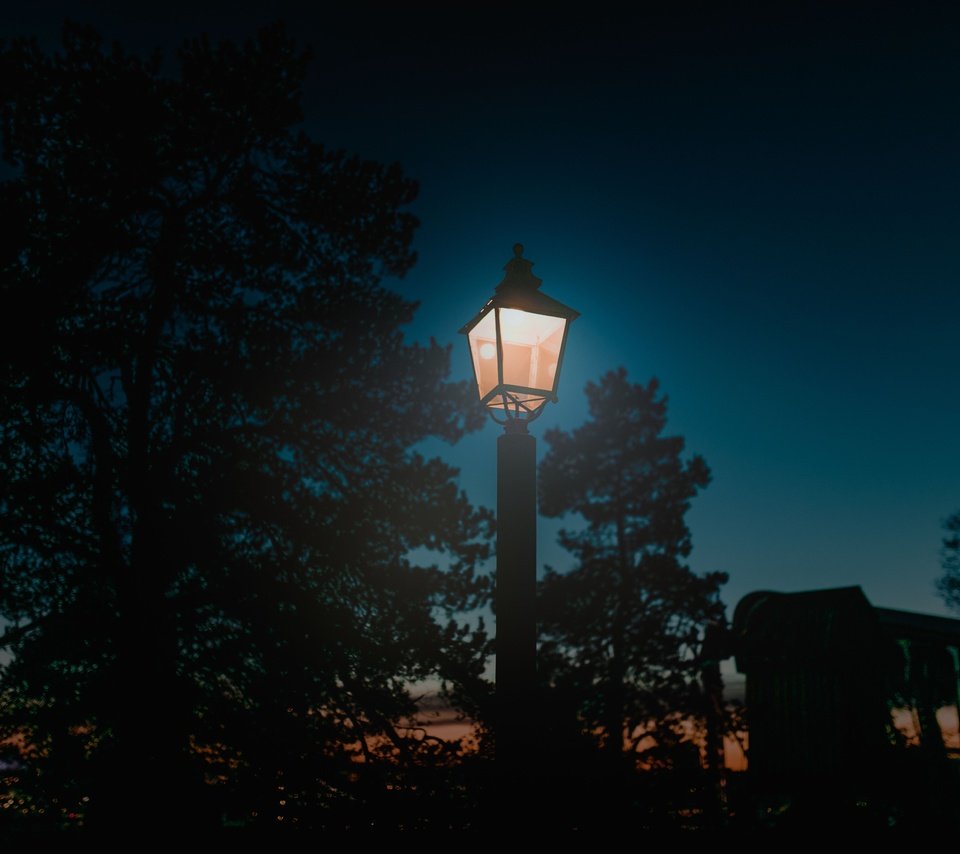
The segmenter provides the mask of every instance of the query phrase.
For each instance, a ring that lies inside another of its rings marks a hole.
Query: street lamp
[[[522,257],[523,245],[513,246],[514,256],[505,266],[506,275],[493,296],[473,319],[459,331],[467,336],[480,401],[494,413],[500,412],[509,431],[525,432],[527,422],[538,416],[548,399],[555,402],[569,324],[578,316],[577,312],[539,291],[542,280],[532,274],[532,263]]]
[[[467,336],[479,398],[505,430],[498,439],[496,613],[496,714],[497,764],[503,782],[501,793],[507,798],[529,779],[527,759],[533,743],[530,721],[536,678],[536,440],[527,432],[527,424],[540,415],[547,400],[555,402],[569,326],[579,313],[539,291],[541,280],[532,274],[532,263],[522,257],[523,245],[514,245],[514,256],[505,266],[506,275],[479,313],[459,331]]]

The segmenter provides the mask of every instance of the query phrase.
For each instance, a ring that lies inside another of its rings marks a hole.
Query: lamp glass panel
[[[501,308],[499,312],[503,349],[503,383],[552,392],[555,387],[559,356],[567,320],[563,318],[523,311],[519,309]]]
[[[478,385],[479,396],[482,398],[499,384],[497,357],[495,312],[491,311],[471,329],[468,335],[471,353]]]

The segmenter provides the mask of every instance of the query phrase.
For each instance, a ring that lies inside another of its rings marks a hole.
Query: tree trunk
[[[723,657],[723,636],[725,629],[717,623],[710,623],[706,630],[701,655],[703,660],[702,673],[706,738],[705,748],[706,752],[705,763],[709,785],[705,807],[708,825],[715,828],[723,824],[726,812],[725,793],[725,777],[723,680],[720,671],[720,661]]]

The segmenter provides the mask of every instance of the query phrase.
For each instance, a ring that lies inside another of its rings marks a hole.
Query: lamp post
[[[526,426],[542,413],[547,400],[555,403],[569,326],[579,313],[539,291],[541,280],[532,274],[532,263],[522,257],[523,245],[513,246],[514,257],[505,265],[505,276],[481,311],[459,331],[467,336],[479,397],[494,419],[505,427],[497,442],[496,647],[496,705],[495,714],[497,766],[504,796],[524,784],[533,737],[529,725],[536,680],[536,446]]]

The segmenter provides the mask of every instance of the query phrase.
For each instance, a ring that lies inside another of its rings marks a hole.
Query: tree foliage
[[[453,699],[482,698],[485,634],[459,624],[455,613],[483,602],[488,590],[476,567],[487,554],[490,520],[455,487],[455,469],[412,450],[428,434],[454,441],[480,418],[464,385],[447,383],[448,353],[443,346],[408,344],[401,333],[416,307],[381,283],[412,268],[415,185],[399,171],[322,147],[299,129],[301,87],[308,57],[276,26],[243,45],[195,39],[182,45],[175,77],[163,74],[161,61],[104,49],[94,33],[68,25],[60,53],[48,57],[34,42],[18,41],[0,47],[3,156],[13,174],[0,187],[0,615],[7,623],[0,642],[13,656],[1,671],[0,735],[20,744],[24,780],[44,778],[28,799],[55,821],[67,813],[142,816],[176,793],[179,807],[209,801],[247,816],[277,816],[279,796],[289,822],[375,802],[396,789],[395,764],[438,754],[430,743],[408,737],[400,724],[416,710],[410,684],[441,679]],[[445,552],[444,568],[411,555]]]
[[[547,516],[579,516],[578,524],[560,532],[560,542],[575,558],[573,570],[561,574],[549,568],[539,590],[540,664],[557,703],[566,703],[577,717],[581,731],[601,740],[606,753],[619,764],[624,751],[653,765],[677,756],[675,746],[689,737],[688,724],[704,714],[701,649],[708,626],[724,624],[724,609],[718,598],[725,574],[696,575],[682,562],[692,548],[685,517],[693,497],[710,481],[707,465],[698,454],[685,459],[683,438],[663,435],[666,423],[666,399],[658,394],[658,383],[631,384],[622,368],[585,387],[591,419],[573,431],[550,430],[545,437],[549,447],[539,471],[540,510]]]
[[[960,510],[944,520],[943,527],[945,533],[942,543],[941,556],[942,576],[938,579],[937,586],[941,596],[949,607],[960,610]]]

